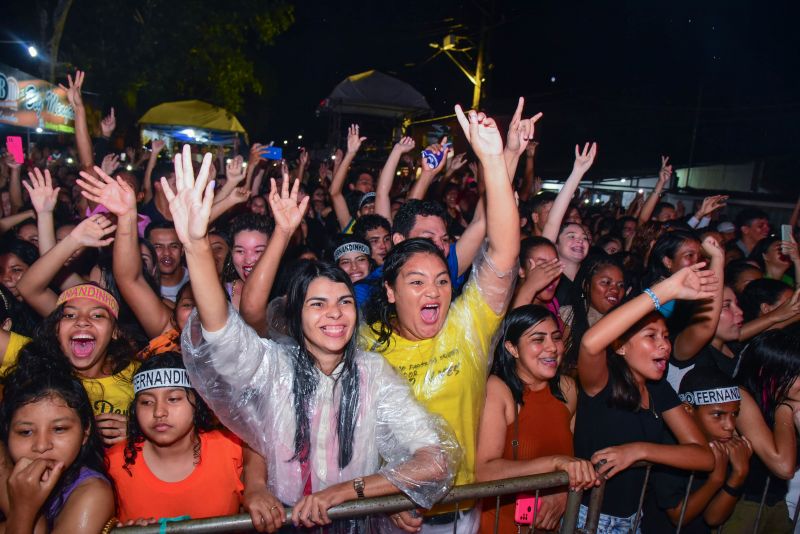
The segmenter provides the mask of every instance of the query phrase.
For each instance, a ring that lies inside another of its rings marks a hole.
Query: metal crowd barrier
[[[454,487],[451,491],[439,504],[457,504],[454,513],[454,533],[457,527],[459,502],[496,497],[496,513],[500,506],[500,496],[525,492],[534,492],[538,499],[540,490],[567,486],[569,481],[567,473],[563,471],[459,486]],[[143,526],[117,528],[112,531],[116,534],[136,534],[187,533],[200,534],[252,532],[253,526],[249,515],[242,515],[173,522]],[[328,515],[332,520],[382,514],[389,514],[419,508],[402,493],[385,496],[345,502],[328,510]],[[569,491],[563,520],[559,534],[571,534],[577,531],[576,524],[582,491]],[[287,523],[291,518],[291,508],[286,508]]]
[[[565,471],[458,486],[454,488],[439,504],[456,504],[454,515],[454,534],[457,527],[459,502],[496,497],[494,533],[498,534],[500,497],[509,494],[534,492],[538,500],[540,490],[568,486],[568,476]],[[253,532],[253,527],[249,514],[182,521],[167,521],[147,526],[117,528],[112,531],[117,534],[143,534],[182,533],[203,534]],[[394,494],[386,496],[345,502],[328,510],[328,515],[332,520],[393,513],[415,509],[416,505],[403,494]],[[605,479],[599,486],[592,489],[590,493],[586,523],[582,529],[577,528],[578,514],[583,492],[570,490],[559,534],[596,534],[605,490]],[[633,532],[639,529],[652,463],[640,462],[630,468],[646,468],[645,478],[640,494]],[[687,483],[678,523],[675,530],[676,534],[680,534],[694,477],[692,472]],[[763,491],[752,534],[757,534],[769,487],[769,479],[767,479]],[[800,514],[800,500],[792,518],[793,530],[797,525]],[[520,532],[535,534],[535,528],[523,528]],[[286,508],[287,523],[291,520],[292,508]],[[725,532],[724,525],[717,528],[718,534]]]

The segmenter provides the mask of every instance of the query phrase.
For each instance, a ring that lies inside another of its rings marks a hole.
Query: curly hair
[[[269,238],[274,230],[274,222],[270,217],[259,215],[252,213],[245,213],[234,218],[227,229],[230,239],[229,243],[230,249],[226,258],[222,274],[223,281],[227,282],[231,282],[239,278],[232,261],[232,252],[237,234],[244,231],[253,231],[263,233]]]
[[[192,390],[185,388],[187,393],[187,400],[193,408],[193,431],[195,442],[193,451],[194,457],[194,465],[198,465],[201,461],[201,447],[200,434],[216,429],[216,418],[201,396]],[[127,430],[128,435],[124,453],[125,463],[123,467],[132,477],[133,475],[129,467],[134,464],[146,438],[139,424],[136,410],[138,394],[130,403]],[[150,358],[144,362],[137,372],[168,368],[176,368],[185,369],[181,354],[176,352],[166,352]]]
[[[42,352],[47,353],[52,359],[59,359],[67,361],[58,338],[59,326],[64,314],[64,304],[60,305],[38,325],[34,332],[35,342]],[[117,336],[112,337],[106,350],[106,358],[111,364],[111,374],[118,374],[130,365],[136,352],[136,347],[124,329],[119,328],[118,322],[112,318],[113,326]]]

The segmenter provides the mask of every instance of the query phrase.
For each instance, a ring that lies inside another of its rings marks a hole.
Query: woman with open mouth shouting
[[[576,455],[600,465],[599,474],[609,479],[601,512],[599,532],[607,532],[604,526],[614,525],[627,529],[632,528],[637,509],[629,497],[640,492],[645,475],[644,469],[627,469],[637,461],[648,461],[681,469],[709,471],[714,467],[714,457],[703,435],[689,414],[683,409],[676,393],[663,378],[666,371],[672,347],[664,318],[659,312],[661,303],[676,299],[693,300],[709,299],[717,295],[721,282],[713,270],[704,270],[705,263],[698,263],[682,269],[606,315],[584,334],[581,341],[577,366],[580,385],[574,435]],[[665,444],[663,440],[667,427],[675,437],[678,444]],[[586,500],[580,509],[579,526],[585,523],[588,509]]]
[[[454,429],[466,457],[459,467],[456,484],[474,483],[476,440],[480,412],[485,396],[491,338],[502,320],[511,296],[518,266],[520,231],[516,204],[504,160],[503,141],[494,120],[473,110],[466,114],[456,105],[456,113],[466,136],[480,160],[485,181],[488,245],[476,257],[470,278],[460,296],[452,303],[452,283],[445,258],[431,240],[419,238],[406,239],[395,246],[383,262],[382,291],[376,291],[366,311],[367,323],[362,330],[366,349],[380,351],[391,365],[411,383],[416,397],[432,412],[442,415]],[[452,528],[455,515],[452,508],[436,508],[425,518],[423,530]],[[473,532],[480,518],[475,507],[468,505],[458,521],[458,532]],[[527,137],[533,137],[533,128],[531,124]]]
[[[415,402],[409,388],[380,356],[357,350],[354,334],[358,323],[352,284],[344,272],[331,264],[307,261],[297,268],[287,290],[286,314],[291,345],[261,338],[228,303],[217,275],[207,233],[213,197],[213,182],[209,182],[210,154],[206,154],[195,181],[189,145],[175,159],[176,193],[163,181],[178,235],[184,246],[197,308],[183,332],[183,357],[192,384],[227,428],[233,431],[266,460],[270,491],[282,504],[293,505],[292,521],[307,528],[331,524],[327,510],[341,502],[402,491],[421,507],[430,507],[450,489],[459,457],[458,447],[443,425]],[[298,202],[299,180],[289,192],[289,178],[285,175],[280,194],[273,180],[269,199],[277,227],[247,283],[241,306],[251,322],[266,330],[266,301],[282,256],[307,207],[308,197]],[[283,523],[282,506],[249,509],[255,528],[271,531]],[[346,532],[362,532],[374,518],[345,520]],[[415,531],[420,519],[409,518],[405,529]],[[266,482],[261,480],[261,493],[267,492]],[[261,309],[259,317],[246,312]]]

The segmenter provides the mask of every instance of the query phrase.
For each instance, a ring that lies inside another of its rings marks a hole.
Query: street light
[[[27,50],[29,54],[32,58],[36,58],[38,55],[38,51],[36,47],[32,45],[27,46]]]
[[[0,40],[0,44],[16,44],[21,45],[24,47],[31,58],[36,58],[39,54],[38,49],[33,45],[20,40]]]

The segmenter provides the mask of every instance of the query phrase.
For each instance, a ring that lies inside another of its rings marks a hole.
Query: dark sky
[[[519,95],[526,96],[528,113],[545,112],[536,133],[542,142],[538,163],[543,172],[561,173],[570,166],[574,143],[597,139],[601,148],[595,171],[599,175],[651,171],[658,166],[660,153],[671,154],[677,166],[688,163],[694,124],[698,124],[694,155],[694,163],[737,162],[758,159],[777,183],[793,178],[798,161],[795,143],[800,137],[800,80],[798,76],[800,33],[796,31],[797,9],[784,2],[719,0],[655,2],[647,0],[577,2],[557,1],[425,1],[296,1],[296,23],[269,48],[257,66],[266,89],[262,97],[250,99],[240,119],[257,140],[291,138],[302,132],[307,142],[325,142],[328,118],[315,116],[316,105],[346,76],[373,68],[407,81],[424,94],[437,115],[451,113],[454,102],[470,103],[472,91],[470,83],[445,56],[429,59],[435,51],[427,45],[452,32],[477,41],[483,11],[491,27],[485,108],[493,115],[510,115]],[[81,9],[81,0],[76,0],[73,9]]]

